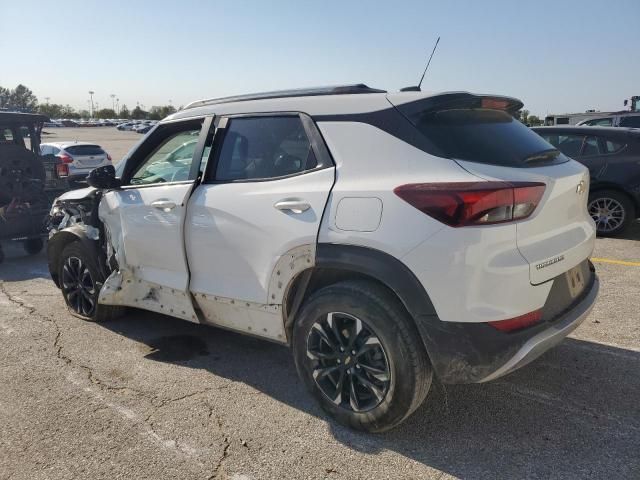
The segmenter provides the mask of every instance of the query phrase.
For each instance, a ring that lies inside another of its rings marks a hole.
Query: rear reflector
[[[511,332],[523,329],[540,322],[542,319],[542,310],[537,310],[521,316],[509,319],[498,321],[488,322],[489,325],[498,330],[504,332]]]
[[[544,193],[545,184],[528,182],[504,182],[487,181],[479,182],[442,183],[424,184],[409,184],[400,186],[394,189],[394,193],[414,207],[426,214],[452,227],[495,224],[524,219],[531,215],[539,203]]]
[[[69,168],[68,164],[62,163],[64,164],[57,164],[56,167],[56,173],[58,178],[62,178],[70,176],[69,175]]]

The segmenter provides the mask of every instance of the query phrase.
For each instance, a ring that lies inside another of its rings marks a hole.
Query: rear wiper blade
[[[533,163],[551,161],[558,157],[560,155],[560,151],[556,149],[550,149],[542,151],[533,154],[528,156],[523,159],[523,163]]]

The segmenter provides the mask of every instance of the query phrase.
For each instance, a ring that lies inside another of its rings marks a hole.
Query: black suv
[[[41,157],[39,147],[43,124],[50,119],[42,115],[14,112],[0,111],[0,241],[21,241],[27,253],[32,254],[38,253],[43,247],[46,234],[45,223],[53,199],[69,189],[67,180],[68,168],[60,159],[51,155]],[[0,264],[4,257],[0,243]]]
[[[589,126],[563,127],[554,126],[550,127],[535,127],[533,130],[566,155],[582,163],[589,168],[591,179],[588,210],[596,224],[598,234],[605,236],[620,234],[640,215],[640,129],[626,128],[594,127]]]

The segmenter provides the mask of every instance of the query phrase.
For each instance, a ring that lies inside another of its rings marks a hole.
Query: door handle
[[[170,211],[176,207],[176,203],[171,201],[165,200],[158,200],[151,203],[151,206],[157,209],[161,210],[166,213],[170,212]]]
[[[298,214],[302,213],[311,208],[311,206],[306,202],[302,200],[283,200],[274,204],[275,208],[282,211],[289,211]]]

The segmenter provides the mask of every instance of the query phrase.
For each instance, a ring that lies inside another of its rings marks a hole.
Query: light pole
[[[112,99],[112,108],[114,111],[115,113],[115,99],[116,95],[115,94],[111,94],[110,96]]]
[[[119,102],[119,98],[116,98],[116,111],[118,118],[120,114]]]
[[[45,97],[46,104],[49,105],[49,103],[50,97]]]
[[[94,114],[94,108],[93,99],[94,91],[89,91],[90,99],[90,103],[91,107],[90,112],[90,117],[93,118]]]

